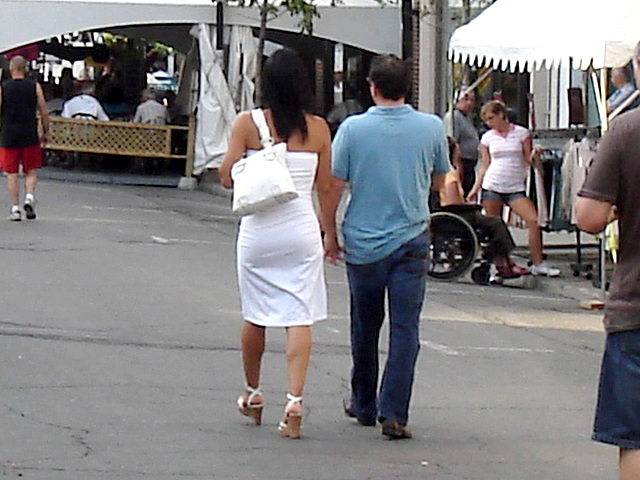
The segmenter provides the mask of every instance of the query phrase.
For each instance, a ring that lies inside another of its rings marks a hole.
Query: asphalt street
[[[235,218],[230,215],[229,199],[202,192],[165,188],[44,181],[39,185],[38,219],[32,222],[0,221],[0,263],[2,270],[0,333],[0,477],[59,480],[115,479],[353,479],[522,480],[545,479],[580,480],[615,478],[616,450],[589,441],[603,338],[600,312],[579,310],[576,299],[558,295],[555,289],[529,290],[479,286],[464,282],[430,284],[423,315],[420,355],[411,413],[412,440],[387,441],[377,428],[360,427],[342,415],[342,398],[347,395],[350,363],[347,286],[343,267],[327,266],[331,318],[314,327],[314,348],[304,403],[303,439],[296,441],[280,438],[275,430],[285,402],[284,332],[269,330],[262,385],[267,403],[262,427],[255,427],[236,412],[235,401],[243,388],[238,336],[241,323],[234,265]]]

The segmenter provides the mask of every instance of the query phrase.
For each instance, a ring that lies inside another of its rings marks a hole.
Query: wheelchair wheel
[[[458,215],[447,212],[435,212],[431,218],[431,267],[429,275],[434,278],[442,280],[453,280],[467,273],[473,264],[478,252],[478,241],[474,230],[468,221]]]
[[[490,264],[483,264],[476,267],[471,271],[471,277],[474,283],[481,285],[488,285],[490,280]]]

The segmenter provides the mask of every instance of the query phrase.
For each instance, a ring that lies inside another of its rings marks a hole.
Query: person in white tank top
[[[481,164],[476,181],[468,196],[468,201],[476,201],[480,192],[483,207],[488,215],[500,216],[503,205],[507,205],[524,220],[529,231],[529,248],[533,265],[530,273],[535,275],[558,276],[560,271],[543,261],[542,248],[542,235],[535,206],[525,193],[525,183],[530,165],[534,165],[537,152],[533,150],[531,135],[527,129],[509,122],[505,105],[499,101],[491,100],[481,108],[481,117],[490,130],[483,135],[480,142]]]

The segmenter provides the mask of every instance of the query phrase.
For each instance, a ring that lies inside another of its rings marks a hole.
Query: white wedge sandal
[[[242,415],[252,418],[256,426],[257,425],[261,425],[262,415],[264,403],[263,401],[259,403],[252,403],[256,396],[262,396],[262,393],[259,388],[253,388],[249,386],[246,386],[246,394],[239,397],[237,401],[238,409]]]
[[[278,426],[278,430],[281,436],[288,437],[292,439],[296,439],[300,438],[300,432],[302,417],[302,412],[298,413],[291,413],[291,408],[296,404],[302,405],[303,396],[297,397],[287,393],[287,397],[288,401],[285,407],[285,414]]]

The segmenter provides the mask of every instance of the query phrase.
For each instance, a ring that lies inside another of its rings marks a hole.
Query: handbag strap
[[[255,124],[258,129],[262,146],[264,148],[270,147],[274,144],[274,140],[270,132],[264,113],[262,109],[252,109],[251,112],[251,116]]]

